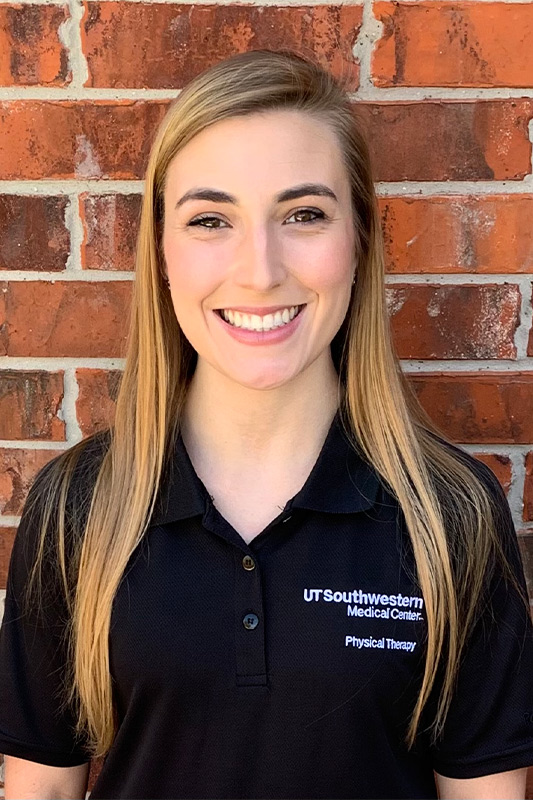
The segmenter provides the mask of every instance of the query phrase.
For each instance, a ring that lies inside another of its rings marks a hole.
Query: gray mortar
[[[83,227],[79,211],[79,202],[78,195],[73,194],[69,196],[69,202],[66,207],[65,212],[65,226],[69,232],[70,236],[70,249],[68,258],[65,267],[67,272],[81,272],[81,247],[84,235]]]
[[[74,367],[67,367],[64,372],[64,393],[58,417],[65,422],[66,436],[66,441],[71,445],[81,440],[83,436],[76,414],[76,403],[79,393],[79,386],[76,379]]]
[[[67,0],[67,4],[70,16],[68,20],[59,27],[59,37],[67,52],[68,64],[72,74],[72,80],[69,88],[74,89],[83,87],[89,77],[89,72],[87,62],[82,50],[81,35],[81,22],[84,11],[83,3],[78,0]]]

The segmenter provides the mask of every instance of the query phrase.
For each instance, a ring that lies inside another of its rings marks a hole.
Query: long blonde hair
[[[461,458],[438,438],[404,380],[392,347],[385,301],[382,234],[367,145],[344,86],[314,62],[291,51],[258,50],[237,55],[208,69],[184,88],[160,125],[149,156],[137,245],[136,270],[127,353],[113,420],[93,478],[82,481],[87,490],[68,506],[72,476],[86,448],[97,439],[93,434],[52,461],[31,497],[45,508],[32,579],[40,577],[44,555],[52,549],[68,613],[65,637],[69,660],[65,702],[75,707],[78,734],[88,737],[91,754],[96,758],[108,752],[116,733],[108,643],[113,600],[129,559],[146,531],[179,428],[186,395],[197,355],[180,330],[163,276],[163,260],[160,247],[165,179],[172,159],[198,132],[223,119],[271,109],[296,109],[326,123],[336,134],[349,178],[357,237],[357,276],[346,318],[331,346],[342,389],[341,420],[348,434],[398,500],[406,522],[427,613],[427,656],[419,695],[406,732],[406,743],[412,746],[439,669],[444,665],[437,709],[430,727],[434,738],[441,732],[452,695],[460,657],[475,614],[487,568],[498,547],[490,495]]]

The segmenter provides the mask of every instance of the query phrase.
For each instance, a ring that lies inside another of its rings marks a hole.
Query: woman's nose
[[[234,277],[235,281],[244,287],[263,292],[282,283],[286,273],[283,263],[280,245],[273,231],[269,231],[265,226],[260,226],[245,233],[236,254]]]

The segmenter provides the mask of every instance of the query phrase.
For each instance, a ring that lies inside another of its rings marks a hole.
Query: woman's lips
[[[298,329],[305,311],[306,305],[302,305],[291,321],[279,327],[266,331],[249,330],[244,328],[240,328],[232,325],[223,318],[220,311],[214,311],[215,317],[223,325],[226,332],[236,340],[242,343],[254,345],[261,345],[274,344],[285,340],[292,336],[294,332]]]

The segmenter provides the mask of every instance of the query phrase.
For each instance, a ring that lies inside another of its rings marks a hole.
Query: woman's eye
[[[312,209],[307,209],[303,208],[305,209],[300,209],[294,212],[289,218],[299,215],[307,215],[311,214],[315,216],[312,219],[300,220],[302,224],[306,225],[317,221],[326,219],[324,212],[318,210]]]
[[[218,230],[222,228],[219,224],[211,224],[214,223],[224,223],[220,218],[205,214],[196,217],[188,223],[188,226],[199,227],[209,230]],[[314,209],[308,209],[304,208],[294,212],[288,219],[298,216],[305,215],[303,216],[313,215],[311,219],[301,219],[296,221],[305,225],[326,219],[326,215],[322,211]]]
[[[220,226],[204,225],[201,223],[208,222],[223,222],[220,218],[208,215],[203,215],[195,218],[188,223],[188,226],[199,226],[208,230],[218,230]]]

